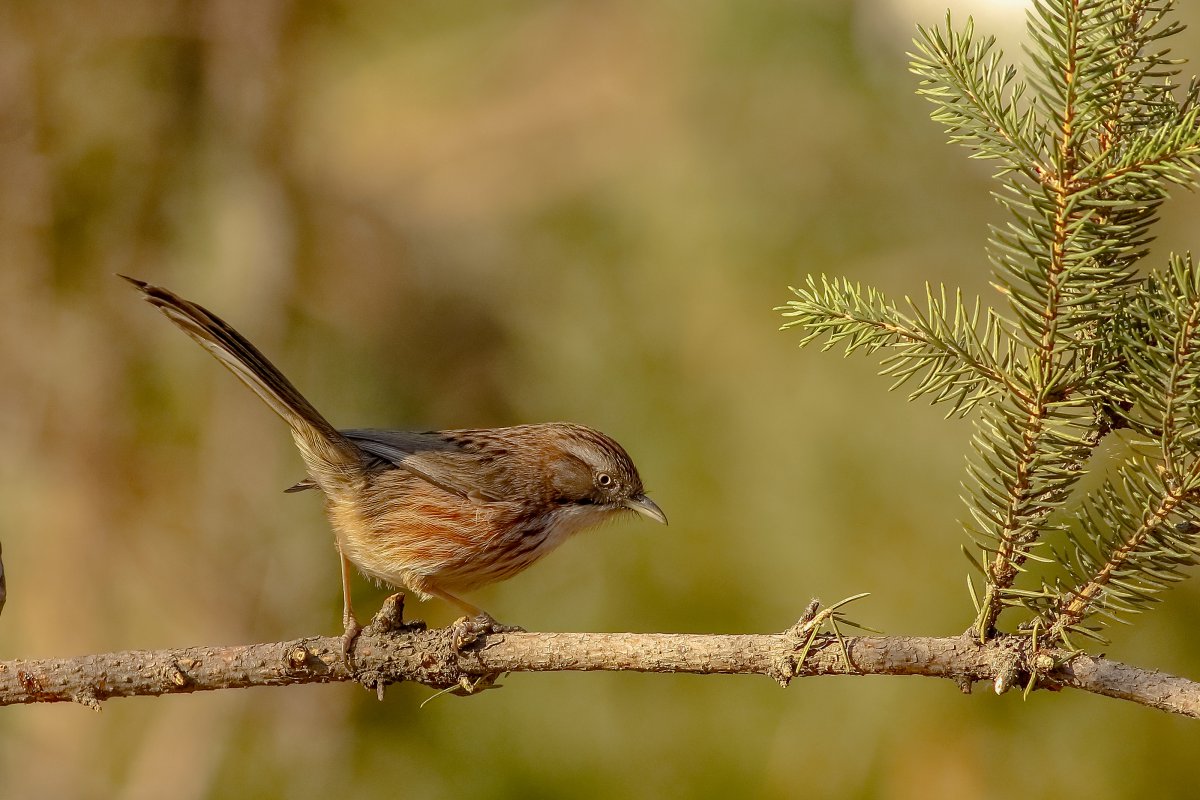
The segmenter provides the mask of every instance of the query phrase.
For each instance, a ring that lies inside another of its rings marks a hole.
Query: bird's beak
[[[644,494],[640,494],[629,498],[624,501],[623,505],[627,508],[637,512],[642,515],[661,524],[667,524],[667,518],[657,504]]]

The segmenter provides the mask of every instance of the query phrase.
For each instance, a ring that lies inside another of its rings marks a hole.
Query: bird
[[[361,629],[352,606],[351,579],[354,568],[376,582],[411,591],[424,601],[436,597],[462,610],[473,634],[513,630],[462,597],[462,593],[515,576],[577,533],[632,512],[666,525],[666,515],[648,495],[629,452],[609,436],[585,425],[557,422],[488,428],[423,431],[379,429],[336,429],[252,343],[211,311],[164,288],[120,274],[176,326],[204,348],[257,395],[288,425],[308,476],[285,491],[320,490],[340,558],[343,596],[343,656],[348,660]]]

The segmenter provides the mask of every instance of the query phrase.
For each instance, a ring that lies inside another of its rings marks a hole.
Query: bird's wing
[[[501,500],[511,493],[503,479],[504,470],[497,462],[496,454],[482,451],[452,433],[423,433],[407,431],[368,429],[350,429],[341,432],[365,452],[412,474],[445,491],[473,501],[492,501]]]

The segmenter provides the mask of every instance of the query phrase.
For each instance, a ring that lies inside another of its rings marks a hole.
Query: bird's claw
[[[461,652],[474,644],[481,638],[494,634],[527,632],[522,627],[502,624],[486,613],[482,613],[473,617],[462,617],[453,624],[453,642],[455,650]]]
[[[353,652],[356,641],[363,631],[363,627],[353,618],[344,619],[344,631],[340,639],[342,660],[348,671],[353,675],[356,671]]]

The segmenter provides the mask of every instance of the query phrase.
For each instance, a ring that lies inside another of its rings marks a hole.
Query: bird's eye
[[[602,487],[610,487],[613,483],[613,477],[607,473],[600,473],[596,480],[598,485]]]

